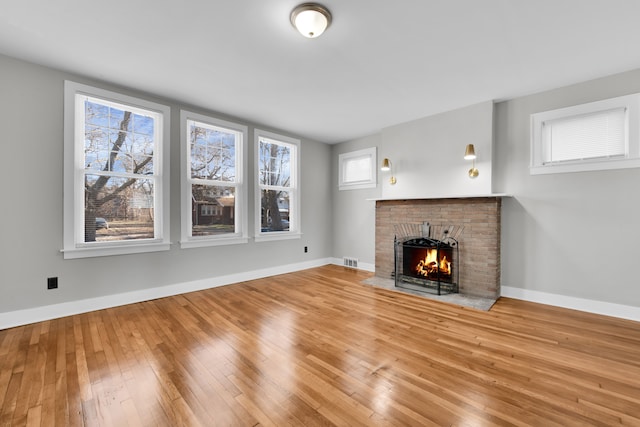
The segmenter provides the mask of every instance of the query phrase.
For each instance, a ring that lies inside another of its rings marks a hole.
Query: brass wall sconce
[[[469,177],[473,179],[474,178],[475,178],[479,175],[479,171],[478,170],[475,166],[475,161],[476,157],[474,145],[473,144],[469,144],[466,146],[464,158],[466,160],[473,160],[472,167],[468,172]]]
[[[396,184],[397,180],[396,179],[393,175],[392,169],[392,165],[391,161],[387,158],[384,158],[383,161],[380,171],[391,171],[391,176],[388,182],[392,185]]]

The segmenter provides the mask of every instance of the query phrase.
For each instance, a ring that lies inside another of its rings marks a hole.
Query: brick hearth
[[[492,298],[497,298],[500,293],[500,227],[501,197],[452,198],[405,200],[376,200],[376,243],[375,266],[376,276],[387,279],[391,277],[394,269],[393,245],[394,239],[394,225],[399,224],[421,224],[426,221],[434,225],[461,225],[465,228],[459,237],[460,271],[459,292],[463,294]]]

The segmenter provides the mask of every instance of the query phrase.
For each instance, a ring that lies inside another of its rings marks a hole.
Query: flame
[[[437,259],[438,251],[435,249],[428,249],[424,260],[420,260],[415,269],[417,274],[421,276],[427,277],[431,275],[437,275],[438,273],[442,276],[447,276],[451,275],[451,262],[447,258],[445,254],[439,262]]]

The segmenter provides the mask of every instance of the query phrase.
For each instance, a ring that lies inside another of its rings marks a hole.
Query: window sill
[[[590,171],[612,170],[619,169],[636,168],[640,167],[640,159],[637,158],[633,159],[623,159],[600,161],[585,161],[580,163],[564,164],[552,164],[541,166],[530,166],[530,175],[554,174],[561,173],[583,172]]]
[[[218,246],[230,245],[239,244],[244,244],[248,243],[249,239],[248,237],[239,237],[235,236],[233,237],[228,237],[212,239],[196,239],[190,240],[180,241],[180,246],[182,249],[195,248]]]
[[[267,234],[265,233],[254,236],[254,240],[257,242],[284,240],[300,239],[302,237],[302,233],[290,232],[272,232]]]
[[[344,183],[339,185],[339,191],[354,190],[373,188],[377,188],[377,183],[371,183],[349,184],[344,184]]]
[[[97,247],[87,247],[67,249],[62,250],[64,260],[65,259],[73,259],[120,255],[165,251],[170,250],[171,243],[167,242],[153,242],[155,243],[112,246],[107,247],[103,246]]]

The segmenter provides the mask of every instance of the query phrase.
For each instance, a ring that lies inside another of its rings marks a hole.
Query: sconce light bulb
[[[475,148],[473,144],[468,144],[465,149],[465,153],[464,158],[466,160],[472,160],[476,159]]]

